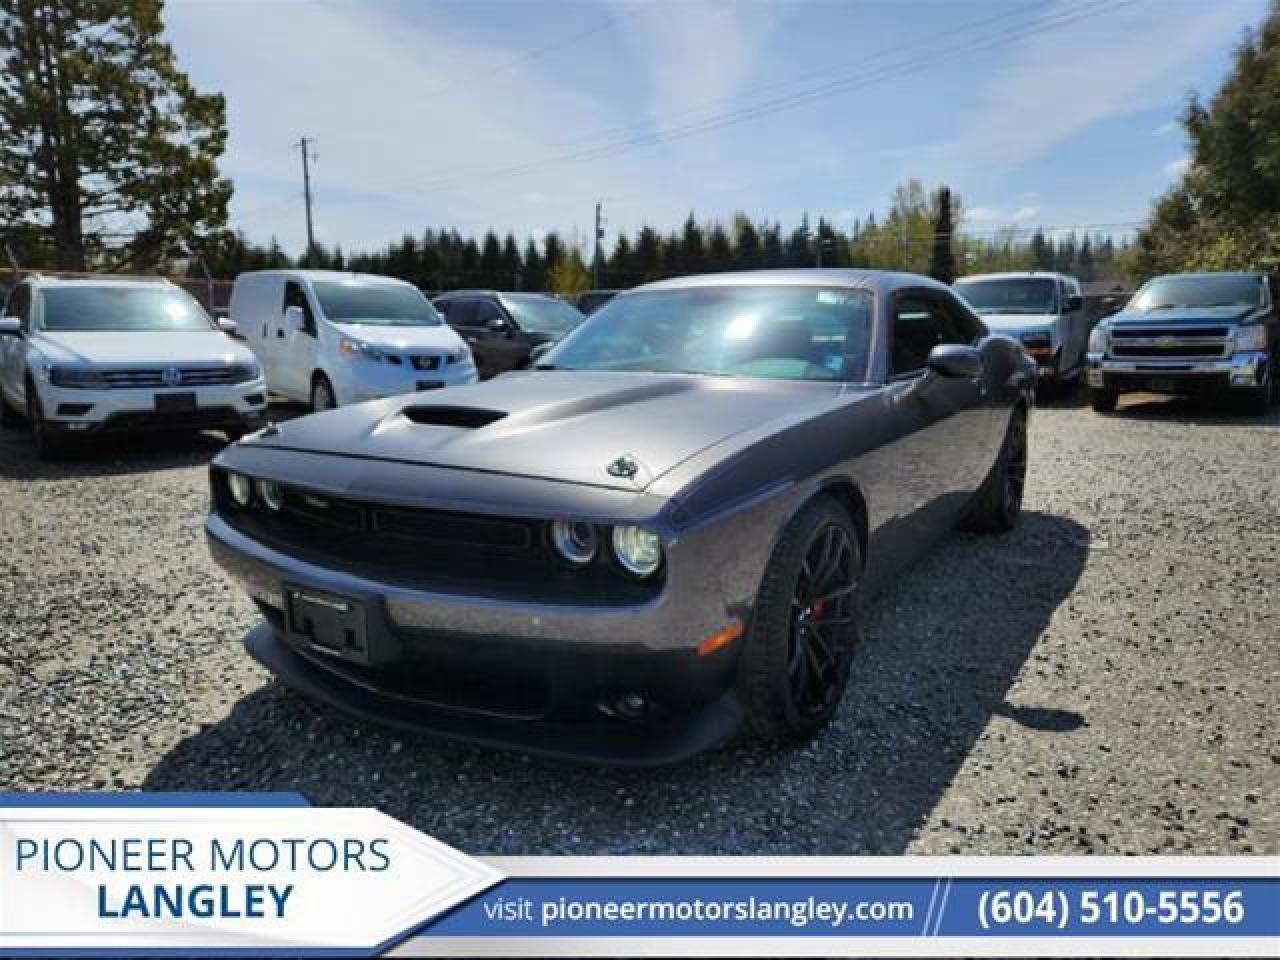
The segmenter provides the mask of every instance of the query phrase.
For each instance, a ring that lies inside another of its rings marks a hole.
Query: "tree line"
[[[678,230],[663,232],[650,225],[617,236],[596,265],[583,247],[553,231],[521,242],[513,235],[488,231],[479,238],[463,236],[454,228],[428,228],[373,251],[348,251],[319,244],[297,260],[289,257],[276,242],[257,246],[239,233],[227,235],[205,255],[209,268],[216,276],[231,277],[244,270],[291,266],[352,270],[395,276],[431,291],[469,287],[556,292],[571,295],[593,286],[624,288],[672,276],[720,271],[823,266],[892,269],[933,275],[946,282],[958,275],[1005,270],[1053,270],[1071,273],[1083,280],[1123,281],[1122,258],[1126,250],[1109,235],[1069,232],[1063,234],[1007,229],[985,237],[956,229],[963,215],[959,199],[946,186],[930,192],[914,179],[896,190],[880,219],[872,212],[842,228],[821,216],[814,223],[806,213],[789,231],[776,221],[754,219],[740,211],[727,221],[698,219],[692,211]]]

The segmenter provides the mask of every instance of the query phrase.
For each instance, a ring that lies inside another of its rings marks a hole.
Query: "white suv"
[[[0,421],[11,426],[23,415],[30,422],[39,455],[49,457],[64,451],[77,434],[146,429],[220,429],[233,440],[266,421],[266,386],[253,353],[230,338],[186,291],[164,280],[58,279],[38,277],[27,278],[10,292],[0,323]]]
[[[314,410],[477,381],[477,371],[470,349],[415,286],[391,277],[324,270],[273,270],[242,273],[236,278],[230,305],[230,321],[261,361],[271,391],[294,401],[309,402]]]

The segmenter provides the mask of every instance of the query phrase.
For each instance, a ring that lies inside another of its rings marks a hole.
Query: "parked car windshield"
[[[43,305],[39,321],[40,329],[52,332],[73,332],[192,331],[207,332],[215,326],[199,303],[184,291],[166,286],[140,287],[104,285],[100,286],[50,287],[42,292]]]
[[[443,323],[441,316],[423,294],[412,286],[397,284],[323,280],[313,281],[312,286],[324,314],[330,321],[349,324],[383,326],[437,326]]]
[[[872,312],[872,295],[862,290],[792,286],[709,287],[641,292],[617,297],[591,315],[579,329],[548,354],[537,367],[557,369],[666,372],[805,380],[867,380]]]
[[[523,330],[559,336],[574,328],[584,319],[583,314],[570,305],[554,297],[512,294],[504,294],[501,298],[503,303]]]
[[[1141,311],[1148,311],[1186,307],[1244,306],[1253,307],[1261,304],[1262,282],[1257,275],[1205,275],[1201,276],[1173,276],[1156,278],[1150,281],[1136,294],[1130,308]]]
[[[1051,314],[1057,312],[1057,285],[1055,279],[1044,277],[1030,278],[1013,278],[958,280],[954,286],[955,291],[967,301],[977,312],[985,314]]]

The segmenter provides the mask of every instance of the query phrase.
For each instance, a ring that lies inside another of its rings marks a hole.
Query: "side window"
[[[312,336],[316,336],[316,325],[310,304],[301,285],[295,281],[288,281],[285,286],[284,299],[282,311],[295,305],[302,309],[305,320],[305,332]]]
[[[505,314],[499,306],[490,300],[480,300],[477,306],[476,325],[489,328],[505,326],[508,322]]]
[[[450,300],[445,305],[445,309],[447,321],[451,326],[471,327],[476,325],[476,300],[466,298]]]
[[[928,356],[933,347],[943,343],[968,344],[974,339],[958,315],[959,311],[948,307],[941,299],[926,295],[909,293],[898,296],[895,302],[891,346],[891,375],[898,376],[922,370],[926,366]]]

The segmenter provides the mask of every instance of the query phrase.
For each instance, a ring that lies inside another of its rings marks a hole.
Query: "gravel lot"
[[[866,637],[839,722],[810,748],[780,756],[738,745],[674,769],[641,773],[586,769],[409,738],[314,709],[272,681],[241,652],[240,637],[255,619],[253,608],[208,559],[200,526],[206,502],[205,464],[221,444],[211,436],[114,442],[84,460],[49,466],[35,460],[24,432],[0,432],[0,784],[17,789],[298,789],[321,805],[374,805],[472,853],[1280,853],[1280,747],[1275,716],[1280,669],[1280,415],[1259,421],[1175,400],[1128,401],[1107,419],[1065,404],[1039,410],[1034,418],[1027,514],[1018,530],[1001,539],[954,536],[867,610]]]

